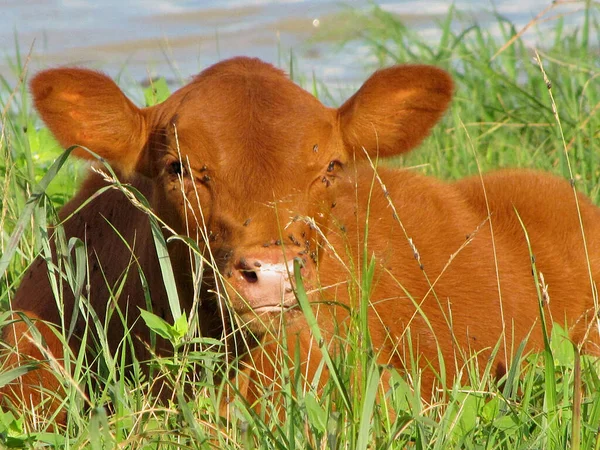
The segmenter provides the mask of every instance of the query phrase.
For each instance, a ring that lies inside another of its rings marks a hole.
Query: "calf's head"
[[[302,258],[304,275],[309,279],[315,274],[318,259],[319,229],[326,230],[330,211],[336,201],[336,186],[349,172],[348,167],[368,155],[384,157],[405,152],[418,145],[448,106],[452,93],[452,82],[445,72],[429,66],[399,66],[379,71],[369,78],[355,95],[337,109],[327,107],[289,80],[281,70],[255,59],[237,58],[216,64],[203,72],[161,104],[147,108],[137,108],[109,78],[102,74],[84,69],[52,69],[40,73],[30,82],[36,108],[62,146],[80,145],[92,150],[126,175],[135,174],[151,178],[156,187],[152,203],[158,215],[179,232],[188,234],[213,252],[230,294],[232,305],[241,318],[259,330],[263,319],[280,312],[296,302],[289,278],[289,269],[294,258]],[[80,149],[74,154],[89,159],[90,153]]]

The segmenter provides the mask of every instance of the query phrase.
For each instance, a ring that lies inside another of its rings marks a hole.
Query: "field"
[[[296,376],[290,379],[286,364],[281,364],[282,395],[276,404],[265,394],[258,408],[252,408],[234,395],[226,415],[221,409],[223,398],[235,391],[235,383],[220,375],[226,364],[221,343],[196,338],[193,323],[166,324],[149,318],[147,322],[156,333],[169,337],[175,350],[173,357],[157,359],[154,370],[174,381],[174,395],[168,404],[158,403],[151,390],[153,380],[135,367],[125,378],[123,369],[125,349],[115,354],[101,347],[97,360],[89,361],[82,355],[70,355],[70,374],[60,374],[68,394],[69,421],[66,430],[52,428],[53,417],[45,417],[33,408],[0,411],[0,448],[127,448],[138,449],[227,448],[359,448],[489,448],[600,449],[600,362],[578,352],[561,338],[561,327],[555,327],[542,354],[518,354],[509,372],[501,382],[473,367],[465,368],[463,381],[436,392],[431,398],[422,398],[410,388],[419,385],[419,373],[392,376],[396,383],[385,393],[378,383],[382,371],[392,370],[377,365],[367,343],[357,337],[348,342],[349,351],[330,362],[338,376],[321,391],[303,388]],[[451,71],[456,84],[455,100],[449,112],[418,150],[385,164],[412,168],[447,181],[503,167],[534,168],[563,176],[600,206],[600,3],[582,1],[573,28],[550,8],[524,35],[538,34],[539,49],[528,47],[518,29],[499,15],[496,19],[499,35],[479,26],[453,27],[461,13],[451,9],[439,25],[440,36],[436,42],[425,40],[393,16],[375,7],[365,14],[352,13],[347,19],[365,31],[351,38],[371,48],[381,66],[410,62],[433,64]],[[0,137],[0,325],[8,319],[11,298],[26,268],[38,255],[48,254],[47,224],[76,190],[85,173],[81,166],[60,149],[34,113],[24,77],[14,86],[5,81],[0,86],[2,131]],[[303,72],[290,57],[287,68],[295,80],[329,104],[339,103],[341,95]],[[63,243],[71,257],[63,269],[77,282],[80,242]],[[167,95],[166,83],[158,82],[154,88],[133,87],[150,105]],[[15,73],[24,74],[28,56],[20,55],[14,62]],[[0,387],[19,374],[0,367]],[[187,381],[186,396],[180,380],[186,374],[202,374]],[[352,367],[360,367],[365,377],[358,377]],[[370,280],[364,279],[363,290],[368,291]],[[89,325],[102,329],[102,322]]]

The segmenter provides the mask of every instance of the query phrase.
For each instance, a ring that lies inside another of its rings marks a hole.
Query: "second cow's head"
[[[155,186],[152,204],[157,214],[178,232],[188,235],[215,253],[234,308],[244,321],[260,324],[255,318],[279,312],[296,301],[288,278],[292,260],[298,257],[304,261],[304,275],[310,279],[316,272],[319,258],[317,229],[326,230],[331,209],[336,204],[336,185],[355,161],[365,160],[365,155],[385,157],[406,152],[420,143],[448,106],[452,93],[452,82],[444,71],[428,66],[399,66],[379,71],[369,78],[355,95],[337,109],[324,106],[316,98],[293,83],[281,70],[255,59],[237,58],[219,63],[204,71],[162,103],[148,108],[137,108],[106,75],[83,69],[54,69],[41,72],[30,82],[36,108],[62,146],[82,145],[98,154],[125,175],[137,174],[150,178]],[[78,157],[90,158],[88,151],[76,150]]]

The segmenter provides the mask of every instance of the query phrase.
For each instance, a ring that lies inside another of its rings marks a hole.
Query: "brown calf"
[[[224,286],[221,298],[202,290],[199,315],[203,334],[220,336],[219,302],[225,302],[235,313],[237,323],[258,335],[269,335],[283,317],[287,325],[289,339],[308,347],[311,337],[295,297],[289,271],[295,258],[301,258],[304,278],[316,305],[329,300],[319,311],[319,322],[326,335],[343,326],[354,303],[363,250],[376,258],[368,318],[373,344],[380,361],[405,370],[408,326],[420,366],[437,368],[440,347],[450,376],[475,352],[484,360],[501,339],[504,343],[494,365],[502,373],[510,359],[511,350],[530,334],[529,348],[541,348],[537,292],[525,236],[516,211],[527,229],[539,271],[543,273],[551,300],[545,307],[555,321],[567,325],[574,342],[598,341],[592,283],[600,274],[600,211],[583,196],[575,196],[568,183],[548,175],[522,171],[507,171],[449,184],[406,170],[377,169],[378,179],[364,154],[374,159],[403,153],[418,145],[445,111],[452,96],[452,83],[447,73],[429,66],[398,66],[376,72],[340,109],[328,108],[293,83],[279,70],[256,59],[232,58],[206,70],[160,105],[139,110],[107,76],[84,69],[58,69],[41,72],[31,82],[35,106],[62,146],[83,145],[104,158],[149,199],[155,213],[175,231],[189,236],[214,255],[220,276],[204,276],[207,287]],[[65,223],[66,234],[86,241],[89,260],[89,301],[102,322],[114,308],[109,289],[130,272],[117,301],[135,335],[137,357],[147,359],[148,330],[138,321],[137,309],[147,307],[137,265],[148,279],[153,311],[172,321],[146,215],[134,208],[121,192],[110,191],[93,200]],[[48,279],[46,262],[39,259],[26,274],[11,306],[29,317],[57,324],[70,322],[75,304],[72,293],[64,292],[64,317],[60,317]],[[30,323],[16,314],[14,323],[4,329],[4,339],[17,350],[5,354],[5,367],[15,367],[25,360],[62,360],[62,346],[49,327],[37,324],[47,346],[43,352],[27,338]],[[59,384],[49,371],[36,370],[2,391],[15,402],[40,403],[40,386],[56,392]],[[184,244],[172,244],[169,249],[183,310],[194,306],[193,268]],[[74,199],[60,211],[64,219],[106,183],[92,172]],[[107,340],[114,350],[125,333],[120,317],[113,313]],[[79,318],[70,346],[77,348],[85,324]],[[575,200],[580,206],[590,265],[587,261]],[[86,159],[90,154],[78,149],[75,154]]]

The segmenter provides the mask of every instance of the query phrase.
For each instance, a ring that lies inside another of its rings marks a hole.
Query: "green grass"
[[[68,429],[55,433],[31,411],[0,411],[0,445],[29,448],[46,445],[52,448],[363,448],[567,448],[600,449],[600,363],[587,356],[578,356],[555,327],[544,354],[524,355],[519,351],[503,384],[498,385],[486,368],[471,367],[463,381],[424,400],[410,388],[419,385],[419,372],[404,377],[376,364],[366,334],[363,308],[358,308],[350,326],[355,332],[322,362],[334,376],[322,392],[304,388],[296,372],[291,379],[287,360],[280,361],[282,394],[274,404],[266,392],[258,412],[236,398],[229,419],[220,418],[219,408],[229,383],[219,380],[223,349],[219,342],[207,340],[189,342],[194,330],[181,320],[172,325],[148,318],[153,331],[172,340],[175,351],[173,358],[156,358],[154,374],[176,381],[188,372],[202,375],[187,382],[196,394],[184,400],[183,387],[176,389],[170,404],[158,404],[151,391],[153,380],[136,367],[130,380],[121,376],[131,337],[125,337],[123,347],[113,354],[101,345],[99,361],[88,361],[80,355],[70,355],[71,379],[65,380],[69,401]],[[424,173],[449,180],[502,167],[534,168],[564,176],[600,206],[600,9],[597,3],[582,2],[575,29],[567,29],[560,17],[538,33],[544,44],[538,50],[547,81],[531,50],[520,38],[512,40],[519,30],[499,15],[496,19],[500,38],[481,26],[468,25],[454,32],[459,14],[452,9],[439,25],[440,39],[436,42],[425,41],[395,18],[376,7],[363,14],[353,13],[347,21],[363,31],[352,38],[371,48],[381,66],[408,62],[431,63],[448,69],[456,80],[456,96],[450,111],[418,150],[387,164],[420,167]],[[14,86],[1,82],[2,132],[0,139],[0,252],[2,256],[0,279],[0,311],[5,311],[24,271],[37,255],[49,251],[43,229],[56,210],[72,196],[82,176],[80,165],[69,158],[59,172],[54,160],[61,152],[33,112],[24,82]],[[294,63],[294,77],[329,102],[339,101],[339,96],[317,80],[301,77],[302,67]],[[370,285],[368,260],[364,258],[357,296],[358,304],[366,305]],[[65,268],[73,285],[79,283],[81,266],[74,255],[71,267]],[[143,94],[148,104],[165,96],[166,84],[158,84],[156,93],[147,89]],[[391,371],[392,389],[385,393],[379,382],[384,372]],[[106,388],[78,389],[94,385],[98,375],[107,379]],[[19,75],[27,61],[19,55],[13,66]],[[0,370],[0,384],[12,376]],[[283,407],[288,413],[280,420],[278,412]],[[45,190],[33,203],[27,200]],[[103,328],[91,318],[90,326]],[[313,324],[315,337],[320,330]]]

